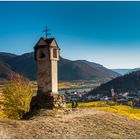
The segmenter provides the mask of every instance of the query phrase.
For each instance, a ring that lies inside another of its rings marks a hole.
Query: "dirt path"
[[[0,120],[0,137],[3,138],[125,138],[132,138],[132,139],[136,138],[140,138],[140,121],[136,120],[134,120],[111,113],[103,111],[99,111],[92,109],[76,109],[78,110],[70,111],[70,110],[65,112],[61,111],[42,111],[40,115],[34,117],[30,120],[25,121],[5,120]]]

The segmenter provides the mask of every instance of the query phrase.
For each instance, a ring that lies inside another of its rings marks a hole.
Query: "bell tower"
[[[38,107],[41,108],[47,108],[60,107],[64,107],[65,105],[64,101],[62,96],[59,95],[58,90],[58,64],[60,52],[60,48],[59,48],[55,38],[45,38],[41,37],[37,43],[34,48],[34,55],[37,66],[37,78],[38,88],[36,97],[33,97],[36,99],[32,99],[36,101],[32,101],[33,103],[36,102]]]
[[[35,50],[35,59],[37,63],[37,74],[38,90],[38,94],[58,94],[58,67],[59,55],[60,49],[57,44],[56,40],[53,38],[48,39],[46,38],[41,37],[37,44],[36,44],[34,48]]]

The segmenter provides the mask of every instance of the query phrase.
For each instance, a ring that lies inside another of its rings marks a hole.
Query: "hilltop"
[[[112,70],[106,68],[99,64],[91,62],[84,60],[76,60],[74,61],[62,58],[63,57],[60,57],[59,66],[58,64],[59,71],[58,76],[59,74],[59,80],[101,80],[110,80],[116,77],[120,76],[121,75],[117,73],[112,71]],[[18,55],[7,53],[1,52],[0,55],[0,76],[1,78],[6,79],[10,73],[14,74],[15,72],[18,73],[22,74],[29,78],[31,80],[36,80],[36,64],[34,60],[34,53],[26,53],[22,55]]]
[[[140,70],[140,68],[135,68],[133,69],[112,69],[113,71],[118,73],[122,75],[123,75],[133,72]]]
[[[105,95],[111,95],[111,93],[110,89],[113,88],[114,88],[115,92],[126,92],[131,91],[140,90],[140,71],[135,71],[137,72],[133,72],[120,77],[118,77],[104,84],[103,84],[99,87],[98,87],[90,92],[89,94],[98,94],[98,93],[100,94],[101,93]]]
[[[99,138],[99,139],[103,138],[103,139],[107,138],[114,139],[112,138],[121,139],[129,139],[129,138],[133,139],[140,138],[140,121],[138,120],[132,119],[125,117],[109,112],[104,111],[100,111],[93,109],[88,108],[90,109],[76,109],[72,111],[70,109],[65,112],[64,114],[62,110],[55,111],[53,110],[42,110],[40,114],[41,115],[36,116],[29,120],[25,121],[26,120],[18,121],[5,119],[0,119],[0,130],[1,128],[0,138],[33,138],[87,138],[95,138],[95,139]]]

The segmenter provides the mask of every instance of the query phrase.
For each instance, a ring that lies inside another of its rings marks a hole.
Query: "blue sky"
[[[140,2],[102,2],[100,1],[96,2],[91,2],[0,2],[0,51],[5,52],[9,52],[17,54],[21,54],[33,51],[33,47],[41,36],[45,36],[43,30],[45,27],[47,25],[51,31],[51,37],[55,37],[61,49],[61,56],[71,60],[84,59],[94,62],[99,63],[109,68],[133,68],[140,67],[140,25]]]

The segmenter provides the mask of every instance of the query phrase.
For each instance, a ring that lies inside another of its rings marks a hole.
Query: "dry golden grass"
[[[140,120],[140,109],[133,108],[129,106],[121,105],[117,105],[115,102],[111,101],[107,102],[103,101],[98,101],[94,102],[80,103],[78,105],[79,108],[93,108],[99,110],[111,112],[116,113],[120,115],[128,117],[133,119],[137,119]],[[67,104],[68,109],[70,106],[71,108],[71,104]]]
[[[61,89],[74,88],[82,88],[87,87],[87,85],[78,83],[77,81],[77,83],[69,82],[59,82],[58,86],[60,90]]]
[[[79,84],[78,82],[76,83],[70,82],[64,81],[66,82],[60,82],[58,83],[58,87],[59,89],[63,89],[76,88],[83,88],[88,86],[84,84]],[[37,88],[37,82],[35,81],[31,81],[31,82],[33,86],[33,88],[36,92]]]
[[[0,94],[0,118],[5,118],[7,116],[4,114],[3,107],[3,101],[4,99],[3,94]]]
[[[131,119],[120,115],[105,111],[99,111],[92,108],[80,108],[78,109],[68,109],[66,113],[65,112],[64,114],[62,110],[54,111],[56,110],[42,110],[38,115],[27,121],[28,120],[22,120],[0,119],[0,126],[2,126],[2,136],[0,133],[0,138],[4,138],[27,139],[60,139],[80,139],[78,138],[94,139],[136,139],[140,138],[140,121],[135,119]],[[5,132],[6,129],[6,134]]]
[[[140,120],[140,109],[133,108],[128,106],[120,105],[116,105],[114,106],[100,107],[94,107],[98,110],[102,110],[111,112],[116,113],[120,115],[130,117],[128,118],[136,119]]]

